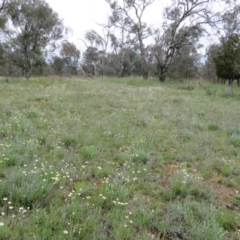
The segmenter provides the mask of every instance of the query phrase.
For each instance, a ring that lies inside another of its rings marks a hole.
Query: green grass
[[[160,239],[210,239],[239,239],[240,219],[239,213],[240,209],[239,197],[240,187],[239,167],[240,151],[240,135],[239,108],[240,90],[234,85],[234,95],[228,98],[224,93],[226,86],[196,81],[168,81],[163,84],[154,79],[146,81],[139,78],[101,78],[85,79],[77,78],[59,79],[54,77],[32,79],[28,82],[23,79],[13,79],[7,84],[4,79],[0,79],[0,203],[1,207],[0,224],[0,239],[22,240],[105,239],[137,239],[141,240]]]

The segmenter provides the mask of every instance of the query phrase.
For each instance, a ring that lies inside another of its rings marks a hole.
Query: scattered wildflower
[[[0,222],[0,227],[4,226],[4,223],[2,222]]]
[[[68,234],[68,231],[66,230],[63,231],[64,234]]]

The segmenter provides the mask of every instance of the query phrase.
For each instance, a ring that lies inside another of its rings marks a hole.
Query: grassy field
[[[62,79],[51,77],[40,79],[32,79],[28,82],[23,79],[15,79],[6,84],[4,79],[0,79],[0,203],[1,207],[0,226],[0,240],[69,240],[73,239],[98,240],[108,239],[121,240],[178,240],[203,240],[240,239],[240,89],[233,85],[233,96],[226,95],[225,90],[227,86],[195,81],[189,82],[168,82],[161,84],[157,80],[125,79],[80,79],[76,78]]]

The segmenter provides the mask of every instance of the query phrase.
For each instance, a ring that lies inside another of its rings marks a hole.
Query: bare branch
[[[219,13],[216,13],[211,10],[211,4],[218,2],[217,0],[172,0],[172,4],[165,9],[165,33],[162,40],[164,41],[165,55],[164,59],[162,61],[162,68],[160,74],[160,80],[166,80],[161,76],[165,75],[169,65],[172,63],[174,57],[177,53],[183,46],[191,44],[191,42],[197,39],[205,33],[210,34],[205,26],[210,26],[211,29],[217,29],[218,25],[221,21],[221,18],[219,17]]]
[[[6,5],[8,0],[2,0],[2,2],[0,6],[0,12],[6,8]]]
[[[144,79],[148,79],[148,66],[146,52],[147,48],[144,44],[144,39],[148,38],[151,34],[150,28],[148,28],[146,23],[143,22],[143,16],[147,7],[151,5],[155,0],[123,0],[121,5],[116,1],[106,0],[109,4],[112,10],[112,15],[110,18],[111,24],[122,31],[126,31],[130,35],[135,36],[132,38],[137,39],[141,57],[142,65],[142,72]],[[124,25],[122,20],[124,19]]]

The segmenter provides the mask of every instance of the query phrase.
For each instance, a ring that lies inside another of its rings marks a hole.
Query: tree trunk
[[[92,75],[95,76],[95,65],[92,65]]]
[[[143,77],[143,79],[146,80],[148,79],[148,71],[143,71],[143,75],[142,73]]]
[[[163,64],[162,65],[158,57],[159,56],[156,56],[160,65],[160,68],[159,79],[161,82],[165,82],[166,78],[166,74],[168,70],[168,67],[171,63],[174,55],[175,49],[172,47],[167,50],[167,55],[165,60]]]
[[[166,78],[166,74],[164,73],[160,73],[159,75],[159,79],[161,82],[165,82]]]
[[[125,69],[122,59],[118,65],[118,76],[119,78],[123,78],[124,76]]]
[[[159,79],[161,82],[165,82],[166,78],[166,74],[167,70],[165,66],[162,66],[160,70],[159,77]]]
[[[147,80],[148,78],[148,70],[147,63],[145,57],[145,50],[143,50],[142,54],[141,58],[142,56],[142,75],[144,80]]]
[[[27,81],[29,81],[30,77],[32,73],[32,68],[33,70],[32,66],[31,66],[29,71],[27,72],[25,76]]]
[[[143,43],[142,32],[141,32],[142,30],[140,26],[138,29],[138,36],[140,49],[140,53],[142,65],[142,75],[144,80],[147,80],[148,78],[148,68],[146,59],[146,55],[145,48]]]

